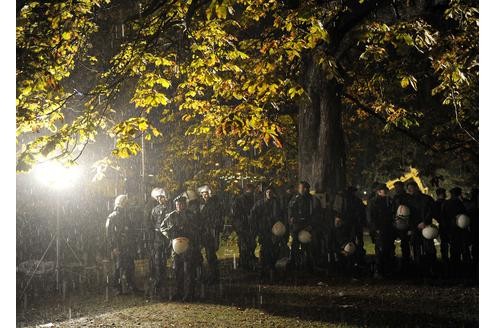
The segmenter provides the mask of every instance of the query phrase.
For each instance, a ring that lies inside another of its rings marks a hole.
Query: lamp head
[[[65,166],[59,162],[55,161],[49,161],[40,164],[36,166],[35,171],[36,176],[39,181],[46,186],[53,189],[59,190],[63,190],[75,184],[80,175],[80,167],[74,166],[69,167]]]

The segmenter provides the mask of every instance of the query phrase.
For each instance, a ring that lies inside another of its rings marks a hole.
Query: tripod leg
[[[24,295],[26,295],[25,293],[30,284],[30,283],[37,271],[41,263],[45,257],[52,244],[55,239],[56,235],[54,235],[54,236],[45,250],[42,256],[38,262],[35,268],[35,269],[28,280],[28,281],[22,293],[21,294],[22,296],[20,297],[27,297]]]
[[[68,241],[69,240],[64,240],[66,244],[69,248],[74,256],[76,258],[80,265],[82,265],[82,262],[75,252],[74,249],[73,249]]]

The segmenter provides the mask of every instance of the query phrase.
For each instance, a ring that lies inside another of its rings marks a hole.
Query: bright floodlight
[[[76,166],[67,167],[56,161],[50,161],[39,164],[35,169],[35,173],[40,182],[49,187],[55,189],[60,190],[65,189],[69,187],[75,183],[78,178],[80,174],[80,168]]]

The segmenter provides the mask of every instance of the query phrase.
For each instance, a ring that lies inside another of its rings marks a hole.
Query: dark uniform
[[[340,245],[348,242],[352,242],[356,244],[358,251],[364,252],[363,230],[366,220],[366,209],[361,199],[355,195],[355,189],[350,189],[343,193],[343,202],[340,211],[337,211],[337,216],[343,220],[341,239],[337,236]]]
[[[288,212],[289,204],[292,199],[295,195],[293,187],[292,186],[288,188],[287,188],[285,192],[281,198],[281,204],[284,215],[285,220],[288,222],[289,216],[288,217]]]
[[[450,245],[448,229],[449,223],[444,221],[442,217],[442,208],[445,201],[445,189],[439,188],[436,193],[437,193],[437,198],[433,206],[433,217],[438,221],[439,225],[439,233],[441,242],[440,247],[441,258],[444,263],[448,263],[449,251],[449,243]]]
[[[308,230],[313,236],[315,232],[311,232],[312,226],[319,223],[321,207],[318,199],[310,194],[309,193],[303,194],[298,193],[289,203],[289,210],[288,210],[290,221],[290,232],[292,239],[290,255],[290,264],[292,267],[300,265],[307,265],[309,270],[312,271],[316,260],[313,257],[313,253],[312,244],[316,244],[314,240],[307,244],[301,244],[297,236],[301,230]],[[305,262],[302,257],[304,253],[307,257]]]
[[[281,221],[287,228],[287,222],[284,217],[282,208],[277,198],[273,197],[269,199],[266,198],[258,201],[251,210],[250,218],[261,246],[260,251],[260,259],[263,270],[272,270],[275,268],[275,264],[287,239],[286,235],[278,237],[272,233],[272,227],[277,221]]]
[[[479,191],[476,187],[471,190],[471,196],[470,200],[465,202],[466,211],[471,220],[470,228],[471,232],[472,240],[472,249],[471,254],[474,266],[476,272],[474,272],[476,277],[478,276],[477,272],[478,268],[479,254],[479,195]]]
[[[410,241],[412,232],[412,228],[410,225],[409,228],[404,230],[400,230],[396,229],[396,235],[400,240],[400,245],[402,256],[401,261],[401,265],[404,270],[405,266],[410,263],[411,256],[411,252]],[[394,216],[395,217],[397,213],[399,206],[404,205],[411,210],[410,195],[405,192],[403,185],[397,184],[396,188],[396,192],[392,199]]]
[[[347,191],[337,194],[335,199],[333,208],[334,214],[333,231],[334,231],[332,240],[334,244],[333,247],[335,253],[341,264],[345,260],[347,267],[354,261],[362,260],[365,254],[363,236],[363,229],[366,219],[366,209],[361,199],[355,195],[356,189],[351,187]],[[351,261],[348,256],[344,258],[342,254],[342,248],[349,242],[356,244],[356,251]]]
[[[167,202],[166,204],[159,204],[153,208],[151,213],[150,224],[151,251],[150,258],[150,269],[153,282],[152,291],[154,295],[163,294],[163,290],[167,275],[166,274],[166,264],[168,256],[170,253],[170,241],[160,232],[161,225],[166,216],[171,210],[171,205]]]
[[[117,291],[119,293],[125,292],[125,288],[129,287],[132,290],[136,290],[134,282],[134,264],[132,251],[134,244],[134,236],[130,218],[125,208],[118,206],[116,206],[113,212],[108,217],[106,221],[106,232],[107,242],[113,257],[114,271],[111,284]],[[117,253],[113,251],[117,249]]]
[[[216,252],[219,250],[220,234],[223,230],[224,223],[223,218],[223,213],[221,204],[216,196],[211,196],[207,201],[201,199],[199,207],[199,214],[202,227],[201,242],[201,247],[205,247],[206,256],[210,273],[208,278],[208,282],[213,283],[217,282],[219,278],[219,265]]]
[[[239,251],[239,263],[241,268],[245,270],[250,270],[253,268],[256,258],[254,254],[256,244],[254,230],[250,225],[249,216],[251,210],[255,202],[255,193],[252,191],[248,192],[245,192],[235,199],[232,207],[233,223],[234,230],[236,231]]]
[[[180,211],[175,210],[167,215],[161,225],[161,232],[171,241],[179,237],[185,237],[189,239],[189,247],[184,253],[178,254],[172,249],[173,270],[175,275],[176,289],[173,299],[188,301],[192,300],[194,296],[195,279],[197,272],[198,265],[201,261],[201,255],[199,245],[200,236],[201,232],[200,227],[200,223],[197,218],[192,212],[185,210]]]
[[[387,196],[375,195],[370,201],[367,214],[368,224],[372,239],[375,245],[376,263],[375,274],[381,276],[389,274],[392,268],[394,255],[394,244],[395,236],[393,224],[393,220],[394,214],[392,200]]]
[[[434,244],[434,240],[429,240],[423,237],[422,230],[418,228],[418,225],[422,223],[426,226],[432,224],[434,201],[432,197],[422,193],[419,190],[415,193],[410,195],[410,220],[409,224],[412,230],[411,243],[414,263],[416,264],[423,274],[431,274],[432,272],[434,263],[436,259],[436,250]]]
[[[457,226],[456,219],[459,214],[466,214],[467,211],[460,197],[460,192],[459,195],[453,194],[451,198],[445,201],[442,207],[442,221],[446,223],[449,234],[449,238],[450,242],[449,246],[450,254],[450,262],[456,275],[463,273],[463,270],[466,269],[471,262],[471,257],[469,249],[470,243],[470,234],[469,227],[462,229]]]

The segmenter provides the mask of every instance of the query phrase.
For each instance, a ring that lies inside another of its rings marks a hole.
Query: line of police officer
[[[374,193],[366,206],[356,194],[356,188],[351,187],[337,194],[330,209],[323,209],[318,198],[310,194],[310,184],[301,180],[295,193],[290,187],[280,199],[272,187],[265,188],[262,198],[255,190],[254,184],[247,184],[242,194],[235,198],[231,207],[232,225],[237,235],[240,268],[251,272],[259,266],[262,278],[272,277],[277,268],[301,269],[310,272],[323,268],[337,268],[342,272],[353,274],[358,266],[365,266],[363,227],[368,226],[375,249],[374,277],[378,278],[391,275],[397,268],[395,264],[395,241],[399,238],[402,257],[398,267],[403,273],[416,272],[424,276],[433,274],[436,261],[435,237],[440,234],[442,260],[448,270],[462,274],[468,271],[473,261],[477,261],[477,197],[468,202],[462,200],[462,190],[455,188],[450,191],[450,198],[446,200],[445,190],[438,188],[436,201],[431,197],[422,193],[415,182],[404,183],[398,182],[394,185],[395,193],[392,198],[388,196],[388,188],[383,184],[375,184]],[[219,248],[220,235],[224,227],[224,209],[221,202],[211,191],[207,185],[198,189],[201,198],[194,191],[188,190],[173,200],[173,208],[165,189],[154,188],[151,196],[159,203],[151,211],[149,226],[151,245],[150,256],[151,288],[154,295],[164,296],[166,276],[166,261],[171,256],[176,287],[173,299],[189,301],[194,297],[194,281],[200,279],[209,285],[219,282],[219,265],[216,253]],[[134,290],[132,258],[129,254],[129,223],[125,213],[127,197],[121,194],[115,201],[115,209],[107,218],[107,237],[115,267],[112,282],[118,293],[122,292],[122,281]],[[205,273],[202,268],[201,250],[204,248],[208,265]],[[255,255],[257,241],[260,245],[260,259],[259,264]],[[434,218],[440,223],[440,229],[432,224]],[[474,219],[470,224],[469,217]]]
[[[416,273],[424,277],[434,277],[438,272],[459,278],[472,276],[476,273],[477,253],[477,235],[478,211],[477,190],[473,190],[471,200],[463,200],[462,191],[458,186],[450,190],[450,198],[446,200],[446,191],[442,187],[436,190],[437,200],[421,192],[416,182],[412,181],[406,185],[399,181],[394,184],[395,193],[392,198],[388,196],[388,188],[383,184],[377,184],[375,196],[370,199],[367,214],[368,227],[375,246],[376,260],[375,276],[379,277],[391,275],[394,269],[395,249],[394,240],[400,240],[401,258],[399,269],[404,274]],[[440,236],[440,245],[442,270],[437,270],[435,239]],[[432,223],[435,218],[439,226]]]

